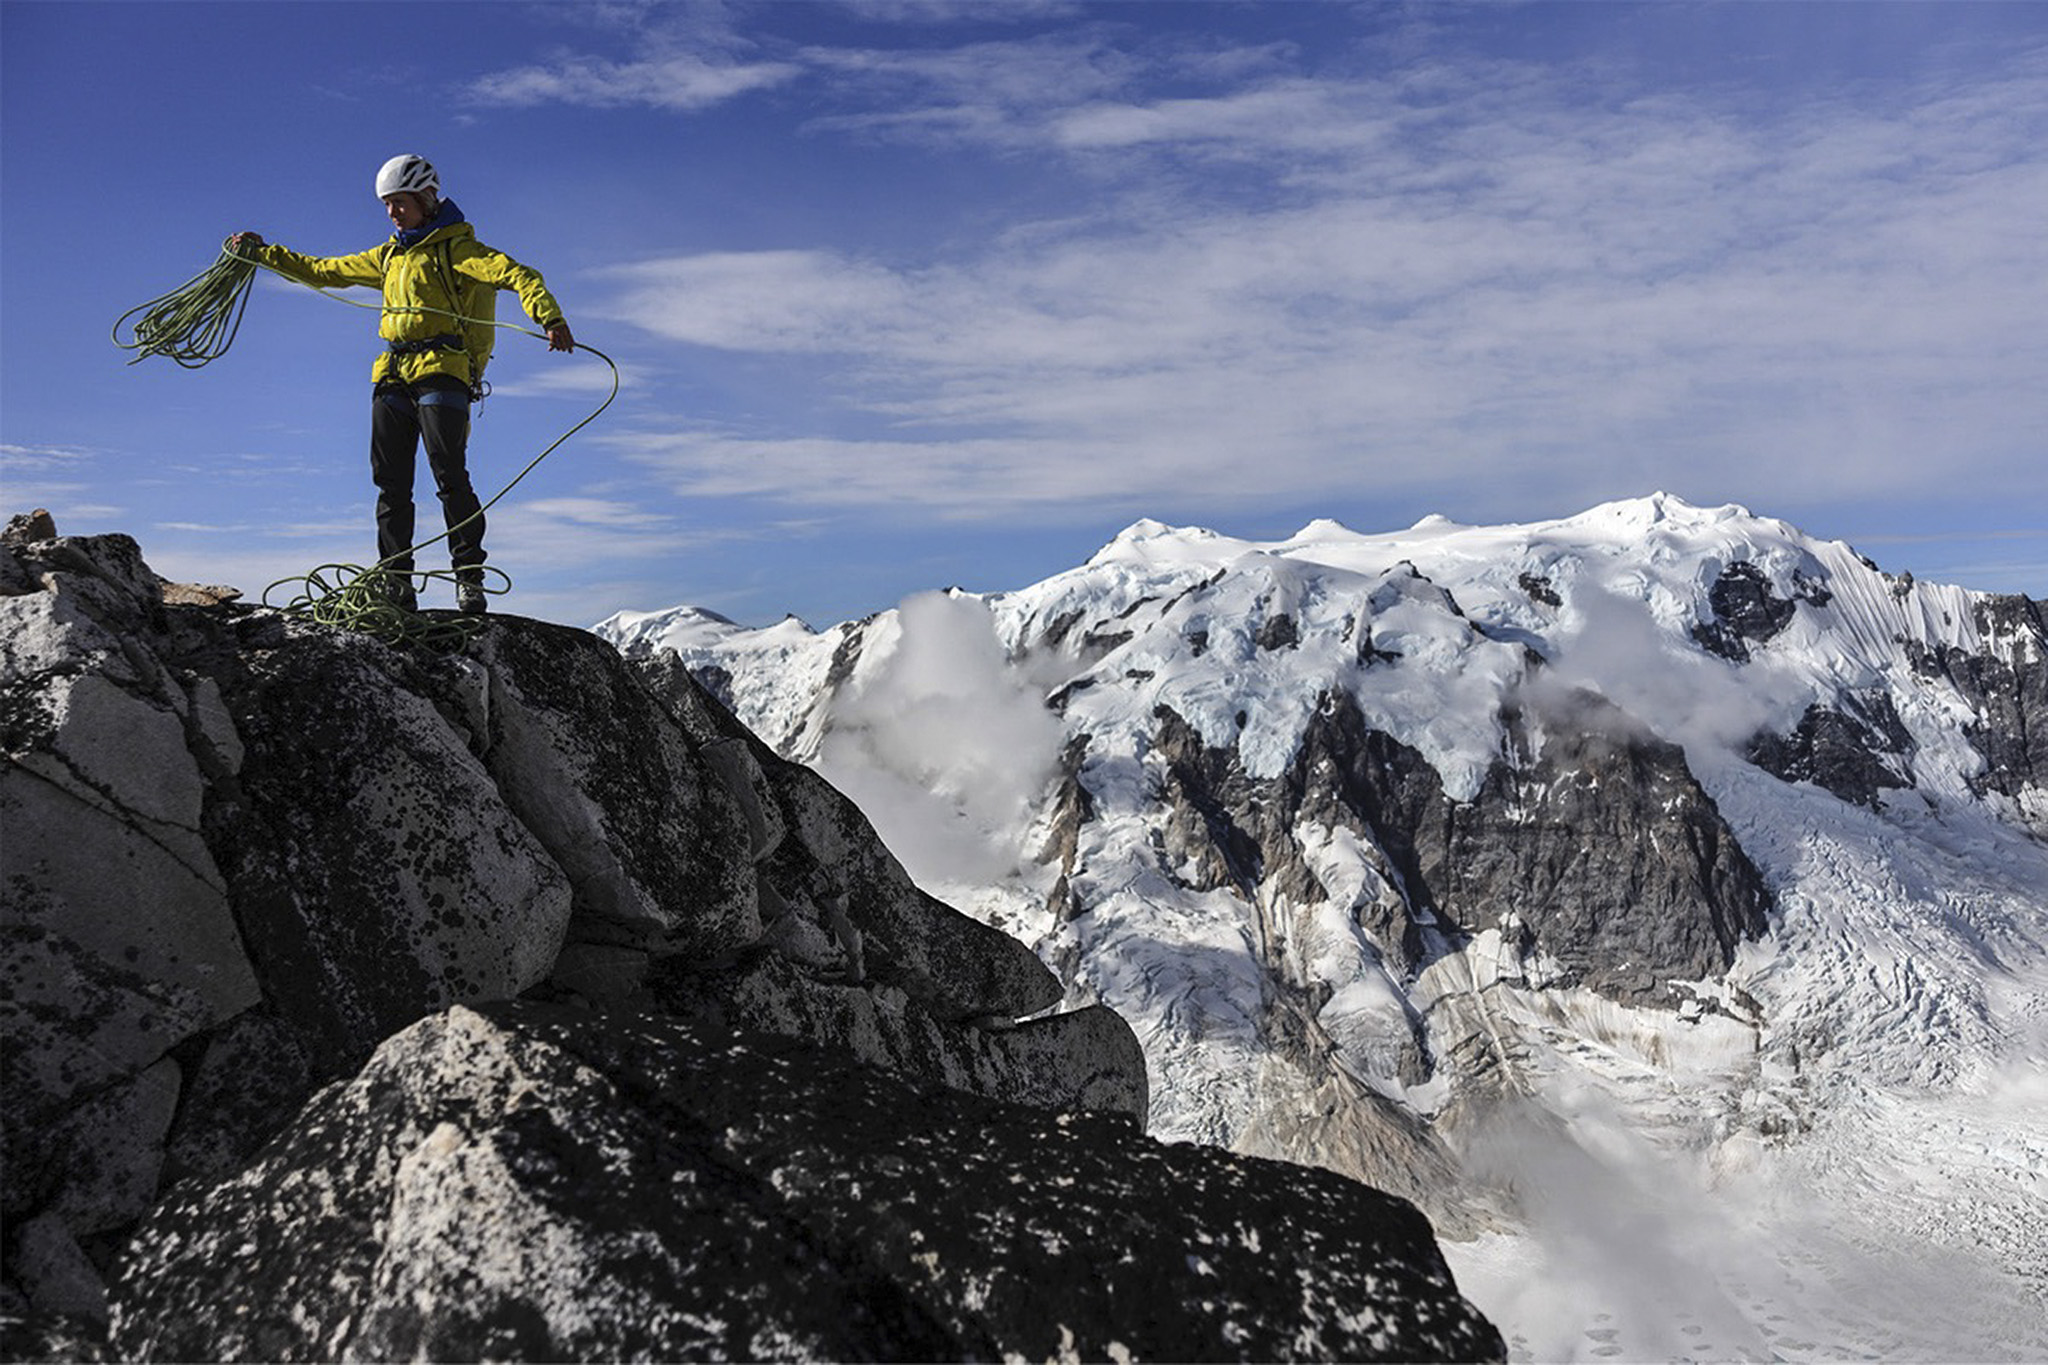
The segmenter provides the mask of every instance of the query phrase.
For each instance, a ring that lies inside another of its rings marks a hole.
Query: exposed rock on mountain
[[[1067,1322],[1077,1340],[1187,1356],[1494,1353],[1499,1343],[1452,1289],[1424,1224],[1400,1202],[1346,1185],[1335,1195],[1352,1249],[1217,1256],[1216,1313],[1157,1322],[1159,1296],[1196,1283],[1185,1249],[1208,1238],[1330,1236],[1323,1215],[1281,1216],[1295,1173],[1198,1153],[1164,1155],[1134,1127],[1148,1108],[1143,1056],[1127,1024],[1100,1005],[1057,1011],[1063,988],[1028,947],[921,892],[839,792],[768,750],[669,658],[629,663],[590,634],[495,616],[462,654],[424,656],[257,608],[167,591],[126,536],[59,538],[22,524],[0,544],[0,819],[4,819],[4,1311],[10,1355],[87,1354],[111,1311],[121,1353],[150,1356],[959,1354],[1006,1342],[1037,1352],[1046,1323],[990,1286],[1021,1265],[1088,1289]],[[980,1223],[1014,1229],[1022,1243],[977,1258],[961,1242]],[[1100,1185],[1074,1203],[1077,1172]]]
[[[1707,590],[1707,617],[1690,628],[1693,638],[1708,650],[1738,664],[1750,661],[1752,645],[1763,645],[1782,632],[1794,617],[1798,601],[1777,594],[1768,575],[1751,560],[1736,560],[1724,568]],[[1829,598],[1825,589],[1813,590],[1801,579],[1799,599],[1824,606]]]
[[[2048,834],[2048,804],[2039,794],[2048,790],[2048,603],[2017,595],[1992,595],[1971,602],[1972,625],[1987,648],[1974,649],[1952,642],[1908,639],[1903,644],[1916,668],[1926,677],[1953,685],[1972,711],[1963,732],[1984,760],[1981,770],[1970,776],[1974,789],[2010,797],[2044,834]]]
[[[1503,713],[1503,751],[1469,801],[1449,800],[1435,771],[1418,752],[1369,727],[1352,697],[1328,697],[1309,723],[1287,785],[1296,796],[1284,826],[1351,830],[1385,850],[1405,895],[1406,924],[1375,927],[1375,941],[1400,944],[1400,968],[1413,974],[1432,956],[1425,928],[1443,938],[1499,928],[1543,984],[1589,987],[1618,1000],[1675,1004],[1672,985],[1725,971],[1739,942],[1763,932],[1769,899],[1760,877],[1691,771],[1679,746],[1657,739],[1596,694],[1581,692],[1559,699],[1542,721],[1523,708]],[[1323,892],[1314,885],[1303,888],[1303,900]]]
[[[1877,809],[1883,791],[1905,789],[1913,785],[1908,757],[1913,743],[1887,693],[1879,691],[1865,696],[1846,694],[1842,710],[1815,703],[1809,706],[1790,736],[1765,732],[1752,739],[1747,752],[1749,760],[1787,783],[1808,782],[1823,788],[1844,801]]]

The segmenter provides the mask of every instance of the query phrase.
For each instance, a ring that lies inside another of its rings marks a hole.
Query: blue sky
[[[1533,521],[1660,489],[1709,505],[1731,501],[1853,543],[1886,568],[1988,589],[2048,591],[2048,3],[1112,4],[882,0],[704,4],[42,3],[0,2],[0,431],[7,512],[47,504],[66,532],[129,531],[166,575],[248,589],[326,561],[371,557],[366,405],[375,318],[271,278],[260,282],[234,350],[202,371],[128,359],[107,336],[116,316],[200,271],[237,228],[319,255],[366,249],[388,232],[370,182],[390,154],[425,153],[486,242],[543,271],[580,335],[618,358],[626,390],[605,417],[542,465],[495,515],[489,548],[516,583],[505,609],[571,622],[689,601],[759,624],[791,611],[824,626],[932,587],[1013,588],[1075,564],[1139,516],[1266,539],[1323,515],[1374,532],[1438,512],[1464,522]],[[501,341],[471,460],[486,494],[603,396],[605,368],[516,336]]]

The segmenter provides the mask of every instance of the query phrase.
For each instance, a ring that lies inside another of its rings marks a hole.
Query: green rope
[[[484,624],[479,616],[429,616],[401,605],[392,594],[401,585],[417,593],[428,579],[453,578],[453,570],[402,571],[345,564],[324,564],[303,575],[278,580],[263,591],[262,603],[325,625],[335,626],[371,636],[393,646],[418,645],[437,652],[458,651]],[[292,584],[300,585],[297,593],[281,603],[270,602],[271,592]],[[510,585],[501,570],[488,569]],[[493,586],[486,591],[501,592],[507,588]]]
[[[197,368],[227,352],[237,333],[258,263],[224,248],[219,258],[210,267],[173,290],[124,313],[113,325],[114,344],[137,353],[128,363],[134,365],[151,355],[166,355],[184,368]],[[121,339],[122,325],[141,314],[127,342]]]
[[[390,567],[445,539],[479,518],[522,481],[540,462],[601,415],[618,396],[621,381],[616,363],[604,352],[579,340],[575,349],[591,352],[611,369],[611,389],[600,405],[548,445],[473,515],[443,532],[369,566],[324,564],[303,575],[281,578],[264,589],[261,600],[284,611],[370,635],[392,645],[415,644],[442,652],[461,648],[484,624],[478,616],[429,617],[400,605],[400,597],[415,595],[432,580],[457,578],[454,570],[402,570]],[[164,354],[184,368],[197,368],[226,353],[235,338],[258,265],[290,280],[292,276],[226,247],[213,265],[173,290],[123,314],[113,325],[114,344],[137,353],[129,363]],[[547,341],[546,334],[518,325],[436,309],[408,308],[388,311],[431,312],[459,322],[480,322]],[[510,576],[491,566],[477,566],[462,572],[484,576],[480,587],[493,596],[510,591]],[[305,284],[305,288],[350,306],[386,311],[381,303],[369,304]],[[272,605],[271,594],[290,585],[301,585],[287,601]],[[122,326],[135,318],[128,341],[121,338]]]

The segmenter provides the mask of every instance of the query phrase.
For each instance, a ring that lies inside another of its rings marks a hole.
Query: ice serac
[[[270,610],[162,585],[130,539],[15,526],[0,547],[4,977],[4,1264],[0,1264],[0,1335],[10,1359],[95,1355],[113,1315],[122,1355],[197,1358],[368,1355],[975,1354],[1007,1341],[1038,1350],[1047,1319],[1000,1285],[1072,1285],[1077,1340],[1147,1342],[1189,1358],[1235,1353],[1234,1335],[1396,1355],[1498,1352],[1499,1342],[1452,1288],[1425,1223],[1400,1201],[1350,1186],[1334,1206],[1375,1223],[1371,1244],[1303,1291],[1223,1249],[1210,1262],[1259,1295],[1217,1285],[1218,1315],[1158,1327],[1147,1307],[1195,1274],[1165,1243],[1229,1242],[1241,1222],[1285,1239],[1285,1172],[1160,1155],[1139,1128],[1149,1105],[1143,1052],[1128,1023],[1099,1003],[1063,1009],[1061,982],[1029,947],[917,888],[854,805],[811,771],[778,758],[668,655],[632,660],[585,632],[493,615],[460,653],[406,651]],[[1085,1178],[1101,1207],[1076,1203],[1067,1182]],[[991,1248],[981,1218],[1023,1239]],[[1106,1240],[1085,1215],[1136,1229]]]
[[[356,1080],[324,1092],[290,1133],[233,1181],[177,1193],[140,1229],[115,1306],[114,1346],[140,1358],[713,1359],[1498,1359],[1500,1338],[1461,1301],[1411,1206],[1337,1177],[1143,1138],[1128,1117],[1053,1112],[916,1088],[815,1047],[629,1012],[590,1014],[519,1003],[439,1014],[391,1040]],[[224,1301],[224,1282],[248,1291]]]

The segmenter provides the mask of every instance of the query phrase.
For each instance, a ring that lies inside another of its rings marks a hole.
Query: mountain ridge
[[[1589,1100],[1625,1116],[1628,1141],[1690,1154],[1708,1191],[1798,1168],[1841,1140],[1840,1115],[1965,1097],[2048,1068],[2038,1023],[2048,1003],[2048,603],[1888,575],[1846,543],[1811,539],[1786,522],[1656,494],[1549,521],[1481,528],[1428,517],[1406,530],[1368,535],[1322,519],[1271,542],[1139,520],[1077,567],[1016,590],[919,594],[895,609],[821,631],[663,633],[651,617],[619,615],[596,628],[630,654],[672,648],[783,754],[817,766],[857,798],[921,880],[1036,945],[1075,999],[1108,1001],[1139,1028],[1151,1069],[1154,1131],[1335,1166],[1403,1192],[1477,1247],[1530,1219],[1527,1172],[1485,1172],[1490,1131],[1534,1113],[1573,1163],[1605,1159],[1578,1139]],[[1997,1100],[1959,1121],[2013,1169],[1977,1193],[1977,1226],[2009,1228],[2048,1170],[2048,1151]],[[1927,1193],[1880,1181],[1887,1199],[1842,1217],[1921,1228],[1967,1247],[1971,1228]],[[1987,1234],[2010,1293],[2037,1304],[2048,1291],[2048,1260],[2037,1237]],[[1896,1323],[1833,1336],[1838,1349],[1958,1350]],[[1725,1313],[1742,1352],[1766,1350],[1768,1313]],[[1900,1128],[1900,1161],[1919,1171],[1926,1156]]]

